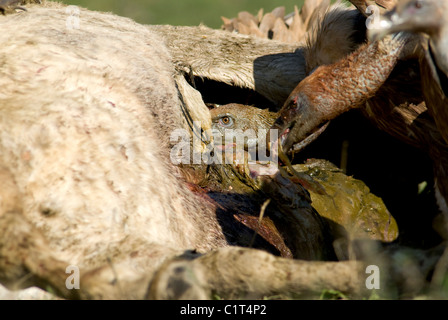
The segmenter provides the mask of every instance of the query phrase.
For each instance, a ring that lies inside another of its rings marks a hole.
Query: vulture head
[[[374,24],[368,33],[371,40],[375,40],[383,38],[385,35],[402,31],[407,31],[416,33],[421,32],[425,33],[431,36],[437,36],[440,30],[443,26],[444,17],[446,14],[448,7],[448,1],[444,0],[404,0],[398,2],[394,9],[380,16],[378,22]]]
[[[448,1],[444,0],[404,0],[398,2],[394,9],[380,16],[379,24],[378,22],[369,31],[369,35],[372,40],[383,38],[385,35],[401,31],[422,32],[435,37],[439,32],[444,20],[444,16],[448,8]]]
[[[444,73],[445,77],[448,75],[448,25],[447,21],[448,13],[448,0],[403,0],[398,2],[394,9],[381,16],[379,23],[375,24],[376,27],[369,30],[368,35],[371,40],[376,40],[381,39],[388,34],[404,31],[415,33],[425,33],[430,39],[431,60],[435,60],[437,67]]]

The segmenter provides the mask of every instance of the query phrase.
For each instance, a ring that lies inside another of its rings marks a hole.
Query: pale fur
[[[67,14],[63,8],[51,3],[52,8],[34,7],[28,11],[14,16],[0,17],[0,29],[13,31],[1,33],[0,68],[0,167],[10,178],[9,183],[16,185],[19,204],[14,204],[35,229],[43,233],[54,256],[68,263],[89,269],[103,264],[108,259],[122,259],[139,248],[133,244],[159,245],[179,252],[190,247],[205,251],[225,244],[217,222],[196,202],[194,196],[179,183],[168,157],[170,132],[185,125],[173,76],[174,72],[169,54],[158,35],[129,19],[81,10],[81,29],[66,29]],[[39,25],[39,32],[30,32],[30,26]],[[8,199],[8,189],[2,189],[1,193]],[[157,258],[151,268],[157,267]]]

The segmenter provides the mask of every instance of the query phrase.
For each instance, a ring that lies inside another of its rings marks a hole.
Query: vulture
[[[343,58],[329,64],[318,64],[313,68],[306,68],[311,71],[306,78],[300,82],[287,99],[280,111],[280,115],[272,128],[279,128],[284,150],[288,150],[296,143],[304,139],[315,131],[323,124],[349,110],[360,107],[362,112],[380,129],[408,144],[422,150],[428,154],[433,164],[436,197],[441,211],[447,214],[448,184],[447,180],[448,154],[446,140],[446,122],[441,114],[445,108],[440,108],[444,103],[444,82],[443,63],[439,62],[441,55],[438,41],[431,40],[430,49],[425,51],[420,45],[419,38],[405,33],[398,33],[381,42],[371,41],[361,45],[357,50]],[[351,1],[363,14],[368,15],[364,10],[371,4],[378,4],[382,13],[391,8],[397,1]],[[414,11],[430,5],[430,1],[404,1],[402,3],[413,4]],[[400,21],[397,8],[395,14],[390,14],[391,20]],[[444,19],[435,17],[430,20],[439,23]],[[447,1],[437,2],[439,7],[444,5]],[[432,74],[431,80],[424,74]],[[436,108],[431,103],[435,103],[440,107]],[[422,58],[426,62],[421,64]],[[436,85],[430,84],[435,81]]]
[[[263,129],[267,130],[270,128],[277,117],[277,113],[269,111],[268,109],[261,109],[251,106],[234,103],[217,107],[210,110],[212,121],[212,128],[219,130],[223,134],[226,129],[239,129],[243,131],[253,129],[257,134],[259,129]]]
[[[426,35],[422,38],[422,45],[425,50],[425,55],[420,64],[422,79],[422,83],[425,100],[431,112],[444,139],[448,142],[448,103],[447,99],[448,93],[448,44],[446,43],[448,34],[448,28],[445,24],[445,18],[448,7],[448,1],[414,0],[405,0],[398,2],[397,6],[386,14],[381,16],[381,22],[378,27],[368,31],[369,35],[373,40],[381,38],[388,34],[402,31],[406,31],[414,33],[423,33]]]
[[[278,129],[283,141],[284,150],[289,150],[293,144],[304,139],[322,124],[353,108],[359,107],[375,94],[387,79],[397,63],[398,59],[403,48],[410,37],[402,33],[380,43],[376,42],[364,45],[350,55],[333,64],[320,66],[310,75],[302,81],[298,85],[291,93],[280,111],[280,115],[273,125],[273,129]]]

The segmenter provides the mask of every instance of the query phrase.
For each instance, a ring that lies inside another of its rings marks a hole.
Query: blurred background
[[[78,5],[93,10],[113,12],[119,15],[129,17],[140,23],[149,24],[193,25],[198,25],[202,23],[213,28],[220,28],[222,24],[221,15],[230,18],[235,18],[240,11],[247,11],[253,14],[257,13],[259,9],[263,8],[265,13],[270,11],[279,6],[284,6],[287,13],[293,12],[295,4],[300,9],[304,0],[129,0],[125,1],[121,0],[63,0],[62,2],[67,4]]]

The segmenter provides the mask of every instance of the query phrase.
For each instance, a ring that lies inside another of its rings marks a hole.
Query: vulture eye
[[[415,8],[419,9],[423,7],[423,2],[422,0],[419,0],[415,1],[415,5],[414,3]]]
[[[233,125],[233,119],[229,116],[223,116],[223,117],[219,119],[219,123],[220,125],[225,127],[229,127]]]

